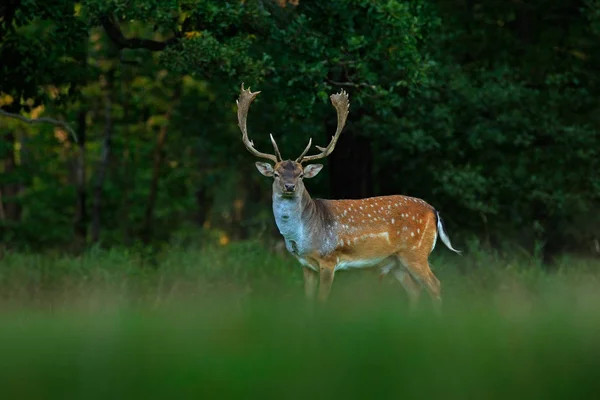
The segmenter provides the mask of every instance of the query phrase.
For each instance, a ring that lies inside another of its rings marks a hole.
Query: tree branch
[[[328,79],[327,78],[327,82],[333,85],[343,87],[369,87],[367,88],[375,89],[376,87],[377,86],[365,83],[344,82],[342,82],[336,81]]]
[[[77,143],[78,139],[76,134],[74,130],[65,122],[50,118],[45,117],[41,118],[33,119],[27,118],[19,114],[10,113],[0,109],[0,115],[4,115],[4,116],[16,119],[29,124],[43,123],[47,123],[55,125],[61,127],[67,131],[72,135],[74,141]]]
[[[140,66],[142,65],[139,61],[135,60],[129,60],[125,59],[122,53],[120,52],[119,56],[119,60],[121,64],[125,65],[129,65]]]
[[[152,51],[160,51],[164,49],[168,46],[175,43],[179,39],[179,35],[164,41],[157,41],[150,39],[130,38],[126,38],[123,34],[118,24],[114,20],[114,19],[108,16],[100,17],[100,21],[109,39],[120,49],[146,49]]]

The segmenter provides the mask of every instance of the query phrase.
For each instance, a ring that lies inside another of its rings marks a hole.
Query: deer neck
[[[333,238],[326,238],[322,236],[332,232],[330,229],[326,229],[328,219],[324,207],[320,206],[312,199],[307,190],[304,190],[302,195],[294,198],[284,198],[274,193],[273,196],[273,210],[277,227],[284,238],[289,251],[297,255],[305,254],[315,250],[322,252],[326,250],[321,248],[327,243],[334,242]]]

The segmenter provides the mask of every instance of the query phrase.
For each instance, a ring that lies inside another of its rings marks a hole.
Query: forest
[[[52,1],[12,0],[0,5],[0,194],[0,236],[3,249],[80,252],[91,246],[161,247],[176,237],[196,243],[258,239],[267,243],[278,238],[270,208],[270,183],[254,171],[254,158],[243,148],[234,109],[241,82],[262,93],[249,116],[249,131],[258,148],[270,149],[269,134],[273,133],[286,159],[300,153],[310,136],[315,144],[324,146],[335,128],[336,115],[327,97],[343,88],[349,93],[352,105],[345,130],[319,177],[309,183],[312,197],[350,199],[389,194],[403,194],[421,198],[438,208],[458,242],[507,251],[524,251],[549,263],[560,253],[599,255],[599,107],[600,9],[597,1],[538,0],[501,2],[451,1],[187,1],[125,0]]]
[[[600,328],[600,40],[600,0],[3,0],[0,4],[0,327],[0,384],[9,398],[249,398],[568,398],[587,398],[596,393]],[[302,269],[285,247],[272,210],[272,182],[255,169],[256,158],[244,147],[235,106],[242,86],[260,92],[247,116],[248,134],[258,150],[271,153],[271,133],[285,159],[295,159],[312,138],[312,152],[328,144],[338,121],[329,96],[344,90],[351,100],[348,119],[333,153],[321,161],[325,168],[305,185],[313,198],[354,199],[396,194],[421,198],[440,212],[458,256],[439,243],[431,256],[431,268],[442,283],[443,313],[434,317],[426,294],[414,313],[407,310],[407,298],[395,278],[377,281],[373,273],[348,271],[337,275],[329,303],[318,305],[304,299]]]

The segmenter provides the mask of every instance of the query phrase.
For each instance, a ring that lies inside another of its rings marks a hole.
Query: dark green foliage
[[[211,240],[227,241],[250,237],[269,238],[273,230],[268,182],[254,170],[252,157],[243,149],[235,119],[235,101],[241,81],[261,92],[249,115],[249,133],[258,148],[269,151],[268,133],[274,132],[285,158],[295,158],[311,136],[315,144],[324,145],[332,133],[336,118],[327,96],[344,88],[351,96],[349,123],[323,173],[308,186],[316,197],[345,197],[400,193],[424,198],[441,211],[457,244],[469,237],[481,237],[486,245],[499,246],[507,239],[533,253],[543,248],[544,257],[565,251],[597,252],[600,185],[596,179],[599,160],[598,112],[600,41],[598,2],[565,0],[518,2],[330,0],[325,2],[239,1],[141,1],[101,0],[41,2],[30,0],[0,6],[0,107],[11,112],[24,112],[27,117],[49,116],[66,121],[86,136],[83,150],[45,125],[26,126],[9,119],[1,118],[2,241],[10,247],[81,249],[95,239],[91,221],[100,221],[98,240],[104,245],[164,244],[176,233],[196,237],[201,227],[212,232]]]
[[[490,225],[499,228],[495,236],[498,240],[511,225],[546,240],[559,251],[592,239],[596,235],[598,219],[595,212],[599,195],[596,179],[598,134],[597,103],[593,94],[598,92],[600,80],[592,71],[597,67],[598,46],[588,39],[593,27],[587,18],[594,8],[575,3],[538,1],[525,3],[506,3],[493,8],[483,4],[471,4],[472,8],[447,10],[445,2],[441,2],[443,12],[449,12],[440,40],[433,43],[445,49],[438,58],[447,64],[438,69],[432,85],[419,93],[418,99],[429,119],[424,130],[428,135],[439,138],[439,150],[430,158],[439,161],[430,166],[437,195],[449,200],[447,207],[454,209],[466,207],[471,215],[483,214]],[[587,222],[570,229],[576,219],[585,215]],[[419,110],[418,106],[412,108],[409,113]]]
[[[1,9],[3,14],[0,21],[0,86],[2,93],[25,100],[32,99],[34,104],[51,101],[49,96],[40,89],[45,85],[63,86],[63,90],[52,101],[59,102],[68,94],[73,94],[71,90],[83,79],[81,59],[87,40],[86,23],[74,15],[75,1],[41,1],[27,0],[18,2],[10,2]],[[13,108],[19,110],[18,103]]]
[[[0,109],[27,118],[51,117],[77,130],[78,144],[59,125],[33,124],[0,115],[0,381],[5,398],[178,398],[185,397],[224,398],[588,398],[595,390],[600,327],[598,282],[600,171],[600,1],[592,0],[467,1],[463,0],[298,0],[84,0],[7,0],[0,3]],[[466,251],[461,258],[438,245],[432,257],[433,270],[442,283],[444,314],[434,319],[425,293],[416,314],[408,315],[406,297],[393,277],[378,283],[374,273],[338,273],[329,304],[311,310],[303,299],[301,268],[277,242],[270,203],[270,182],[255,171],[253,158],[243,147],[236,121],[235,101],[241,82],[262,92],[249,113],[249,135],[260,150],[270,152],[269,133],[273,132],[285,158],[296,158],[311,136],[314,144],[325,145],[335,129],[335,114],[327,96],[344,88],[351,100],[349,122],[323,172],[307,185],[314,197],[352,197],[399,193],[423,198],[440,210],[455,246]],[[555,260],[554,275],[540,267]],[[572,257],[571,252],[587,253],[588,259]]]

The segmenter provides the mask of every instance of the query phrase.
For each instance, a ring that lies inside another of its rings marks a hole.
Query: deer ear
[[[310,164],[305,167],[303,173],[304,171],[304,178],[308,179],[312,178],[318,174],[323,167],[323,165],[321,164]]]
[[[267,177],[272,177],[274,172],[273,168],[269,163],[261,162],[257,162],[255,163],[256,167],[261,174]]]

